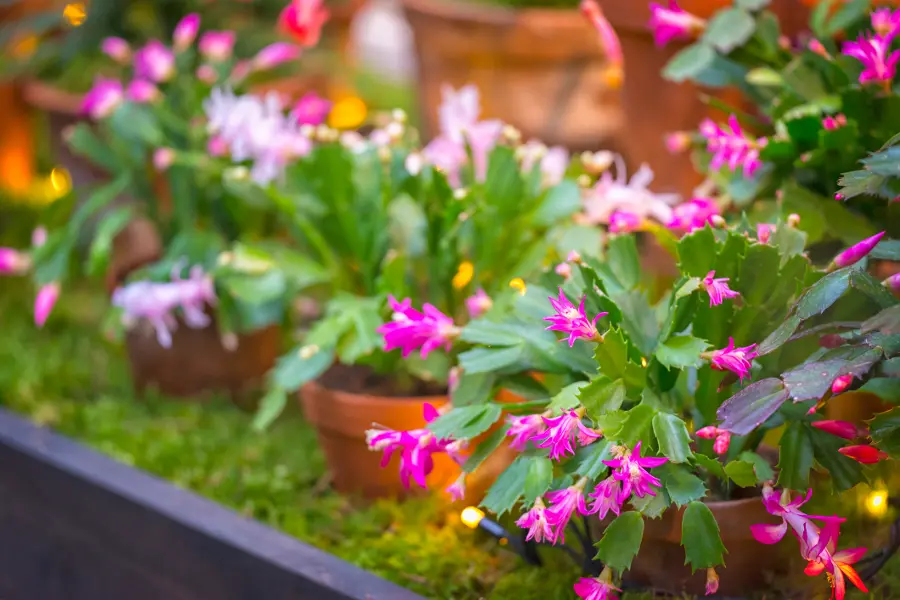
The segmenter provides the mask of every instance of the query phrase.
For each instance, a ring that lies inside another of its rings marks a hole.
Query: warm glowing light
[[[865,503],[866,509],[872,516],[879,517],[883,516],[887,512],[888,506],[888,493],[884,490],[876,490],[871,492],[866,496]]]
[[[645,368],[648,366],[648,362],[646,358],[647,357],[641,357],[641,365],[644,369]]]
[[[473,529],[477,528],[479,524],[485,516],[484,512],[473,506],[469,506],[462,510],[460,517],[462,522],[468,527]]]
[[[513,278],[509,283],[509,287],[510,287],[519,291],[520,295],[524,296],[527,290],[527,286],[522,278]]]
[[[452,280],[452,284],[455,289],[461,289],[467,286],[472,280],[474,273],[474,265],[469,261],[464,261],[460,264],[456,274]]]
[[[33,55],[37,48],[39,40],[38,36],[32,34],[19,37],[13,42],[12,54],[17,58],[24,59]]]
[[[70,3],[65,6],[63,12],[63,17],[70,26],[77,27],[84,23],[87,17],[86,8],[84,2],[76,2],[74,3]]]
[[[51,170],[49,177],[49,181],[52,188],[60,197],[68,194],[72,187],[72,183],[71,176],[68,170],[62,167],[56,167]]]
[[[367,115],[367,107],[363,100],[357,97],[349,96],[336,101],[331,110],[328,117],[328,122],[329,126],[335,129],[353,129],[358,127],[363,124]]]

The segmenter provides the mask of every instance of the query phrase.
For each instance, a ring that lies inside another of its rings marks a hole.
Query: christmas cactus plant
[[[783,35],[777,17],[767,9],[769,0],[737,1],[705,21],[681,9],[674,0],[666,5],[651,2],[653,30],[660,45],[673,39],[694,40],[670,61],[663,74],[672,81],[691,81],[711,87],[737,87],[744,95],[744,103],[733,108],[712,97],[711,104],[731,114],[723,121],[703,120],[696,133],[676,132],[666,140],[672,150],[681,151],[693,146],[695,163],[716,184],[723,204],[732,203],[740,208],[756,202],[750,216],[766,221],[776,214],[798,213],[812,243],[832,241],[832,245],[847,244],[887,228],[889,235],[897,236],[896,207],[878,198],[860,195],[864,188],[848,179],[844,190],[837,183],[841,174],[858,168],[859,160],[866,159],[866,169],[889,178],[889,167],[866,157],[871,150],[883,146],[900,128],[900,101],[895,84],[900,13],[887,6],[893,3],[873,1],[819,1],[810,13],[809,30],[792,40]],[[895,195],[885,186],[882,191],[892,199]],[[825,258],[834,252],[823,248]]]
[[[603,259],[571,255],[565,264],[458,331],[459,367],[451,394],[452,409],[435,419],[421,432],[372,431],[370,448],[401,455],[401,476],[423,482],[433,453],[470,451],[459,459],[466,474],[476,471],[496,448],[505,443],[521,453],[489,490],[482,505],[498,515],[522,506],[517,523],[537,543],[562,544],[575,515],[596,515],[607,525],[597,547],[600,577],[580,579],[574,591],[585,599],[613,597],[620,578],[641,549],[645,521],[679,509],[686,565],[707,573],[707,594],[719,588],[716,568],[725,564],[727,548],[708,500],[728,500],[756,488],[766,511],[783,519],[783,526],[755,525],[751,532],[760,543],[776,543],[790,530],[797,539],[810,576],[825,572],[840,598],[847,581],[865,588],[852,566],[866,549],[836,549],[841,518],[811,516],[799,509],[810,493],[810,473],[814,467],[830,474],[833,490],[845,490],[865,480],[871,465],[896,452],[894,411],[876,417],[868,427],[823,419],[817,412],[831,397],[857,387],[895,389],[892,365],[899,350],[898,300],[864,269],[866,256],[881,239],[880,233],[839,254],[825,271],[814,269],[803,251],[806,237],[793,220],[768,226],[762,239],[745,221],[732,229],[705,227],[683,237],[676,245],[681,278],[660,297],[649,297],[632,235],[611,236]],[[502,404],[493,400],[501,387],[525,398],[518,404]],[[761,445],[776,433],[779,461],[771,463]],[[507,426],[484,436],[506,413]],[[464,478],[448,491],[461,495]]]

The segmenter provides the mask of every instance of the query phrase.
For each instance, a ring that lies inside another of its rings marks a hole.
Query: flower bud
[[[833,260],[829,270],[846,267],[852,265],[866,257],[875,247],[884,235],[885,231],[865,239],[852,246],[839,254]]]
[[[855,445],[837,449],[840,453],[862,464],[874,464],[888,458],[888,454],[870,445]]]
[[[812,422],[811,425],[816,428],[841,438],[851,440],[868,435],[868,429],[859,427],[851,422],[836,420],[823,420]]]
[[[787,225],[794,228],[798,227],[800,223],[801,219],[799,215],[794,213],[788,215],[787,221]]]
[[[185,16],[176,26],[173,33],[173,46],[176,51],[180,52],[185,50],[191,46],[196,38],[199,31],[200,23],[200,16],[194,12]]]
[[[832,394],[836,395],[841,393],[845,391],[851,384],[853,380],[853,376],[848,374],[837,377],[833,382],[831,388]]]
[[[719,586],[719,578],[714,568],[708,568],[707,571],[706,589],[705,590],[706,595],[711,595],[715,594],[718,590]]]

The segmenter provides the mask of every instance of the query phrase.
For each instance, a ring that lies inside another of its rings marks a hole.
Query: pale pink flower
[[[6,247],[0,247],[0,275],[17,275],[22,273],[27,267],[30,261],[27,255],[15,249]]]
[[[602,434],[586,427],[582,422],[579,412],[575,410],[570,410],[557,417],[542,417],[547,429],[544,433],[531,438],[537,448],[550,448],[549,456],[551,460],[562,460],[566,455],[575,455],[575,444],[586,446],[601,438]]]
[[[126,92],[127,99],[136,103],[146,103],[154,101],[160,98],[160,93],[157,87],[150,81],[135,79],[129,83]]]
[[[597,31],[604,53],[606,59],[610,65],[620,70],[624,64],[624,58],[619,39],[614,29],[595,0],[581,0],[580,5],[580,11],[587,18]]]
[[[175,152],[172,148],[157,148],[153,154],[153,164],[155,169],[159,172],[164,172],[171,166],[175,158]]]
[[[841,268],[849,266],[861,260],[870,253],[884,236],[885,232],[882,232],[865,239],[852,246],[839,254],[833,259],[831,268]]]
[[[682,131],[679,131],[666,134],[664,141],[667,150],[672,154],[681,154],[690,148],[691,144],[691,137],[689,133]]]
[[[825,58],[830,60],[831,58],[830,54],[824,46],[820,41],[816,39],[812,39],[808,44],[808,49],[813,52]]]
[[[459,330],[454,324],[453,320],[428,302],[423,305],[423,313],[411,308],[411,300],[407,298],[401,304],[393,296],[389,296],[388,301],[393,312],[391,321],[380,326],[375,330],[384,337],[384,351],[390,351],[399,347],[404,358],[419,348],[422,358],[426,358],[429,353],[438,348],[450,349],[452,342],[459,334]]]
[[[654,175],[649,166],[643,165],[628,179],[624,161],[620,155],[614,155],[613,160],[615,167],[615,177],[610,169],[604,171],[593,188],[585,192],[583,200],[583,215],[587,223],[598,225],[609,224],[611,216],[618,211],[628,212],[639,216],[643,219],[652,219],[664,225],[672,221],[673,215],[672,205],[676,204],[681,198],[676,194],[658,194],[650,191],[649,187],[653,180]]]
[[[329,17],[329,12],[324,6],[322,0],[291,0],[289,4],[283,9],[278,18],[278,26],[279,30],[289,35],[301,46],[305,48],[311,48],[318,44],[323,26]]]
[[[552,491],[546,494],[547,500],[553,504],[545,512],[545,517],[553,531],[553,535],[550,541],[554,544],[558,542],[565,543],[565,529],[576,512],[582,515],[587,515],[591,514],[586,504],[584,493],[584,487],[587,481],[583,478],[571,486],[564,489]]]
[[[300,47],[286,42],[275,42],[260,50],[252,60],[252,64],[254,69],[259,71],[271,69],[284,63],[298,58],[303,50]]]
[[[511,415],[507,417],[507,422],[510,428],[506,431],[506,435],[513,438],[510,442],[510,447],[519,451],[524,451],[527,447],[528,442],[544,433],[547,429],[547,426],[542,415],[532,414],[533,415],[517,416]]]
[[[198,80],[208,85],[212,85],[215,84],[218,78],[218,74],[216,70],[212,65],[206,64],[201,64],[196,70],[195,74]]]
[[[125,97],[122,85],[119,81],[111,79],[106,79],[99,77],[95,79],[93,87],[85,95],[81,107],[81,113],[87,115],[96,120],[103,119],[111,115],[114,111],[123,101]]]
[[[227,144],[221,136],[212,136],[208,141],[207,146],[207,150],[210,155],[216,157],[227,156],[228,150]]]
[[[547,518],[547,510],[541,498],[540,496],[535,501],[531,509],[520,517],[516,522],[517,527],[529,530],[526,536],[526,541],[534,540],[537,543],[548,541],[553,542],[554,538],[554,531]]]
[[[721,305],[725,299],[736,298],[740,296],[738,292],[731,290],[728,284],[729,278],[715,278],[715,271],[710,271],[702,281],[701,286],[708,294],[710,299],[710,307]]]
[[[449,184],[456,189],[461,186],[461,182],[459,173],[461,168],[466,162],[468,158],[463,145],[443,136],[437,136],[422,150],[422,157],[428,163],[433,165],[445,174]]]
[[[900,51],[890,52],[891,44],[896,33],[895,31],[884,36],[868,34],[863,34],[855,41],[846,42],[841,50],[843,54],[855,58],[863,64],[863,70],[859,77],[859,83],[864,84],[872,82],[883,84],[891,84],[896,74],[897,63],[900,58]]]
[[[660,466],[668,462],[668,458],[662,457],[641,457],[641,442],[638,442],[632,450],[622,447],[617,448],[617,458],[602,462],[614,470],[613,477],[623,484],[618,498],[620,505],[633,495],[639,498],[647,496],[655,496],[654,487],[662,488],[661,481],[649,473],[646,469]]]
[[[621,493],[622,489],[621,482],[612,475],[599,483],[589,495],[593,500],[591,507],[591,512],[598,514],[599,519],[604,519],[610,511],[618,516],[620,514],[622,505],[621,498]]]
[[[60,284],[56,281],[41,287],[37,294],[34,305],[34,322],[39,327],[43,327],[56,303],[60,292]]]
[[[215,62],[222,62],[230,58],[232,53],[236,38],[235,32],[231,31],[208,31],[202,35],[198,44],[198,48],[200,55],[208,60]]]
[[[101,44],[101,51],[112,59],[121,64],[127,64],[131,59],[131,49],[127,41],[119,37],[106,37]]]
[[[555,272],[562,277],[567,280],[571,277],[572,271],[571,265],[567,262],[562,262],[557,265],[554,269]]]
[[[492,307],[493,303],[490,297],[485,293],[483,289],[479,289],[475,294],[465,299],[465,304],[469,314],[472,319],[477,319],[487,312]]]
[[[709,165],[711,169],[716,170],[726,165],[730,171],[734,172],[741,168],[745,177],[752,177],[762,165],[759,155],[760,150],[768,143],[766,138],[751,139],[742,129],[736,116],[732,114],[728,119],[727,129],[719,126],[709,119],[704,120],[700,125],[700,132],[707,141],[707,150],[713,155]]]
[[[888,454],[871,445],[862,444],[849,446],[838,449],[840,453],[862,464],[875,464],[890,457]]]
[[[445,491],[450,495],[453,501],[459,501],[464,499],[466,493],[465,474],[461,474],[454,482],[454,483],[447,487]]]
[[[675,0],[669,0],[668,9],[654,2],[650,3],[651,16],[650,25],[657,46],[664,46],[673,39],[690,39],[705,29],[707,23],[702,19],[680,8]]]
[[[136,78],[157,82],[169,81],[175,73],[175,57],[173,52],[161,42],[157,40],[152,40],[134,54],[134,69]]]
[[[557,313],[542,319],[551,323],[545,330],[561,331],[568,334],[568,341],[571,348],[577,339],[597,341],[602,339],[596,327],[596,321],[609,313],[603,312],[599,313],[592,319],[588,319],[584,307],[586,296],[581,299],[580,305],[577,309],[567,298],[560,287],[558,298],[549,297],[551,305]]]
[[[712,368],[721,371],[727,370],[737,374],[741,380],[748,376],[750,372],[752,360],[757,357],[756,344],[740,348],[735,348],[734,340],[730,336],[728,345],[726,348],[714,351],[708,354]]]
[[[299,99],[290,113],[292,118],[300,125],[319,125],[324,123],[332,107],[332,102],[320,96],[314,92],[309,92]]]
[[[194,42],[199,31],[200,23],[200,16],[194,12],[183,17],[176,26],[173,32],[173,47],[176,52],[182,52],[191,46]]]
[[[486,179],[489,155],[496,145],[503,128],[503,123],[498,120],[485,120],[472,124],[465,129],[465,136],[472,153],[475,181],[482,182]]]
[[[441,88],[441,103],[438,108],[438,117],[441,134],[461,145],[464,140],[463,135],[466,129],[478,122],[480,114],[480,95],[477,87],[471,84],[462,87],[457,90],[445,83]]]
[[[31,238],[31,243],[34,248],[38,248],[42,246],[46,243],[48,237],[48,233],[46,228],[42,226],[38,226],[33,230]]]

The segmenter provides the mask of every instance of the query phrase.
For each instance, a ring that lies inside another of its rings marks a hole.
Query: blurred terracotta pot
[[[695,129],[706,116],[723,121],[727,116],[704,105],[698,95],[698,90],[694,85],[673,83],[664,79],[661,73],[666,64],[685,44],[671,43],[664,48],[656,47],[649,26],[650,14],[649,3],[641,1],[598,0],[605,14],[619,36],[625,60],[625,73],[622,102],[626,126],[617,144],[634,168],[641,163],[650,164],[655,174],[653,189],[659,192],[677,192],[687,196],[703,178],[695,171],[688,155],[672,156],[665,147],[664,138],[667,133]],[[783,34],[792,35],[805,28],[808,13],[800,0],[774,0],[769,9],[778,14]],[[708,18],[720,9],[732,6],[732,0],[681,0],[678,6],[702,18]],[[743,98],[738,91],[726,89],[710,92],[731,106],[740,106]]]
[[[761,523],[780,524],[780,520],[775,518],[766,511],[759,497],[706,503],[718,522],[722,541],[727,550],[726,567],[716,568],[720,579],[718,594],[727,597],[746,596],[769,587],[773,579],[788,573],[786,553],[789,548],[784,541],[776,545],[765,545],[755,541],[750,532],[750,525]],[[685,565],[684,549],[681,545],[683,509],[668,509],[659,519],[645,519],[643,540],[640,551],[624,576],[626,582],[679,596],[683,594],[702,596],[705,592],[706,571],[702,569],[692,574],[689,566]],[[596,535],[602,535],[601,523],[595,520],[592,524]]]
[[[439,130],[437,114],[443,83],[458,87],[471,83],[477,85],[481,93],[482,115],[488,118],[499,118],[519,128],[526,138],[535,137],[549,144],[561,144],[573,150],[596,149],[620,126],[622,119],[617,93],[606,84],[606,60],[595,31],[576,9],[518,9],[461,1],[433,0],[401,0],[413,33],[418,57],[418,91],[426,136],[433,137]]]

